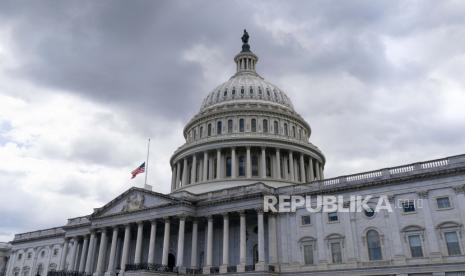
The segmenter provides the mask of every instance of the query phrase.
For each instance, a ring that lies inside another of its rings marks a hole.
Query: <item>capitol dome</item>
[[[322,179],[325,161],[323,153],[309,141],[311,134],[310,125],[295,111],[290,99],[281,89],[267,81],[256,72],[257,57],[250,49],[248,33],[244,30],[242,51],[234,57],[236,72],[229,80],[216,87],[203,101],[200,110],[186,125],[183,132],[186,143],[177,149],[170,160],[172,171],[172,191],[187,191],[193,193],[200,193],[232,187],[249,185],[258,181],[276,187]]]

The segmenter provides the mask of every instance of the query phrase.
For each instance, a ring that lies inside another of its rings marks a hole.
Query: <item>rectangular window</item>
[[[244,132],[244,119],[240,119],[239,122],[239,130],[240,132]]]
[[[450,201],[449,197],[441,197],[436,199],[437,203],[438,210],[439,209],[447,209],[451,207]]]
[[[18,260],[21,260],[22,258],[22,254],[18,254]]]
[[[303,249],[304,253],[304,260],[305,264],[309,265],[314,263],[313,258],[313,245],[304,245]]]
[[[330,222],[334,222],[338,221],[338,216],[337,212],[332,212],[328,213],[328,221]]]
[[[233,120],[228,120],[228,133],[232,133],[233,131]]]
[[[311,223],[311,219],[309,215],[304,215],[306,216],[301,216],[301,224],[304,225],[310,225]]]
[[[411,256],[414,258],[423,257],[421,239],[419,235],[410,235],[412,236],[408,236],[409,246],[410,246]]]
[[[342,257],[341,246],[340,242],[332,242],[330,245],[332,257],[332,262],[335,263],[342,263]]]
[[[408,213],[415,212],[415,206],[414,201],[410,200],[408,201],[402,202],[403,211],[404,213]]]
[[[457,232],[447,232],[444,234],[447,246],[448,252],[448,253],[450,256],[457,255],[461,255],[461,251],[459,241],[457,234]]]

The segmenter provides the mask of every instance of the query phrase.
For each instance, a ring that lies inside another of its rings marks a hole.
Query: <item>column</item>
[[[141,262],[142,243],[143,235],[143,223],[144,222],[141,221],[137,222],[138,227],[137,231],[136,242],[135,254],[134,261],[135,264],[140,264]]]
[[[289,163],[290,179],[291,181],[295,181],[294,172],[294,163],[293,154],[290,150],[289,155]]]
[[[282,178],[281,173],[281,164],[280,151],[277,147],[276,152],[276,177],[277,179],[281,179]]]
[[[176,164],[176,182],[175,187],[176,189],[179,188],[180,182],[181,165],[179,161]]]
[[[309,157],[309,166],[308,171],[309,169],[309,174],[308,174],[310,178],[309,181],[311,181],[315,180],[313,165],[313,158],[311,157]]]
[[[107,243],[107,236],[106,229],[103,229],[101,234],[100,241],[99,253],[98,255],[96,273],[98,275],[102,275],[104,271],[105,256]]]
[[[239,264],[237,267],[237,272],[243,272],[245,271],[246,259],[246,215],[245,210],[244,210],[240,212],[240,253]]]
[[[417,193],[419,198],[423,200],[423,210],[422,208],[425,224],[425,231],[427,240],[429,245],[430,253],[429,255],[433,263],[434,262],[438,262],[442,261],[441,258],[441,253],[439,249],[439,245],[431,215],[431,211],[429,203],[428,191],[421,191]]]
[[[213,218],[212,216],[208,216],[207,235],[207,247],[206,260],[206,264],[204,268],[203,269],[204,274],[209,274],[210,272],[210,268],[212,265],[212,260],[213,240]]]
[[[107,273],[110,275],[114,275],[115,273],[115,264],[116,250],[118,234],[118,227],[114,227],[113,229],[111,245],[110,251],[108,268],[107,269]]]
[[[220,273],[227,273],[227,268],[229,264],[229,218],[228,213],[224,213],[226,214],[223,214],[223,250],[222,261],[222,265],[220,268]]]
[[[154,264],[155,262],[155,247],[156,235],[156,231],[157,225],[156,220],[152,220],[151,223],[151,227],[149,244],[148,261],[149,264]]]
[[[204,152],[203,165],[203,181],[207,181],[208,179],[208,152],[206,151]]]
[[[74,271],[75,261],[76,255],[76,251],[78,247],[78,242],[77,238],[73,238],[72,243],[73,241],[73,245],[71,250],[70,261],[70,265],[67,270],[70,271]]]
[[[324,179],[324,175],[323,166],[321,163],[319,167],[320,171],[320,178],[323,179]]]
[[[262,147],[261,150],[261,176],[262,178],[266,178],[266,152],[265,147]]]
[[[463,212],[465,209],[465,185],[460,185],[462,186],[457,186],[453,187],[454,190],[456,194],[456,198],[458,205],[458,210],[462,210],[462,211],[462,212],[459,212],[461,216],[462,220],[462,225],[464,225],[465,223],[465,212]]]
[[[11,251],[11,254],[7,264],[7,267],[5,276],[13,276],[11,272],[12,268],[13,269],[16,258],[17,252],[15,252]],[[44,268],[45,271],[47,268]],[[51,255],[50,253],[49,255]],[[48,267],[48,263],[47,266]]]
[[[216,171],[217,177],[215,178],[220,179],[221,175],[221,151],[219,148],[217,151],[217,166]]]
[[[191,267],[192,268],[197,268],[197,251],[198,233],[198,222],[196,218],[195,217],[193,221],[192,236],[191,257],[191,263],[190,261]]]
[[[81,273],[84,272],[86,260],[86,255],[88,250],[89,238],[87,235],[84,238],[82,250],[80,258],[80,262],[78,271]]]
[[[162,265],[167,267],[168,263],[169,243],[170,237],[170,220],[169,218],[165,218],[164,237],[163,246],[162,261]]]
[[[234,147],[231,150],[231,178],[236,178],[237,174],[236,163],[236,151]]]
[[[319,163],[316,159],[315,164],[316,170],[315,168],[316,174],[316,178],[317,180],[321,180],[320,169]]]
[[[252,177],[251,166],[251,151],[250,147],[247,147],[246,150],[246,176],[247,178],[251,178]]]
[[[302,152],[300,155],[300,172],[301,182],[306,182],[305,166],[304,161],[304,155]]]
[[[262,209],[258,209],[260,210],[257,210],[258,230],[258,262],[255,267],[256,272],[257,271],[261,271],[265,270],[265,240],[264,233],[264,214]]]
[[[269,240],[268,245],[269,243],[269,262],[272,264],[277,264],[278,262],[278,258],[277,237],[277,228],[276,217],[277,215],[273,213],[269,213],[268,216],[268,222],[269,234],[268,236]]]
[[[172,170],[171,188],[172,191],[175,190],[176,178],[176,165],[173,165]]]
[[[48,258],[44,271],[44,275],[48,275],[49,267],[51,259],[53,252],[53,247],[55,246],[51,245],[49,247],[49,254]]]
[[[65,266],[66,262],[67,252],[69,244],[69,238],[65,238],[65,242],[64,243],[61,257],[59,266],[58,271],[62,271],[65,270]]]
[[[185,216],[180,216],[179,219],[180,220],[179,223],[178,240],[177,249],[177,256],[176,260],[177,264],[175,265],[179,268],[184,266],[183,258],[184,256],[184,246],[185,226]]]
[[[190,183],[192,184],[196,182],[197,172],[197,158],[195,154],[194,153],[193,158],[191,172],[191,178]]]
[[[183,160],[183,165],[182,176],[181,187],[186,186],[187,184],[188,167],[188,161],[186,156]]]
[[[317,247],[318,261],[318,265],[322,268],[326,268],[327,264],[327,259],[325,241],[324,242],[325,237],[324,224],[325,223],[322,212],[321,211],[315,213],[315,218],[317,234]]]
[[[125,231],[123,245],[121,261],[121,272],[124,272],[128,261],[130,237],[131,234],[130,229],[130,224],[127,224],[125,227]]]
[[[394,256],[393,257],[395,264],[405,264],[405,255],[403,251],[403,246],[401,242],[402,240],[400,234],[400,230],[398,220],[398,208],[395,208],[395,197],[393,196],[388,197],[388,198],[393,210],[390,214],[385,209],[385,217],[388,216],[388,230],[391,235]]]

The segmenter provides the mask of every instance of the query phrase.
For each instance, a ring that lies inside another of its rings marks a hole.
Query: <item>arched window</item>
[[[278,121],[274,121],[274,134],[278,135],[279,133],[279,126]]]
[[[201,126],[200,128],[199,135],[201,139],[203,136],[203,126]]]
[[[254,95],[253,94],[253,89],[251,86],[249,90],[250,96]]]
[[[251,122],[251,130],[252,132],[256,132],[256,119],[252,119]]]
[[[232,168],[231,164],[232,166],[232,162],[231,157],[227,157],[226,160],[226,177],[231,177]]]
[[[245,176],[245,160],[244,156],[239,156],[239,176]]]
[[[240,132],[244,132],[244,119],[241,118],[239,121],[239,130]]]
[[[252,172],[252,176],[258,176],[259,172],[258,156],[256,155],[252,155],[251,160],[251,166]]]
[[[233,121],[234,120],[230,119],[228,121],[228,133],[232,133],[233,131]]]
[[[235,88],[233,88],[232,93],[232,98],[236,97],[235,96],[236,91]]]
[[[373,230],[369,230],[366,235],[367,243],[368,250],[369,260],[382,260],[382,256],[381,245],[379,234],[377,231]]]
[[[211,136],[212,132],[212,125],[210,124],[208,124],[208,128],[207,132],[208,136]]]
[[[224,92],[224,97],[228,96],[227,95],[227,88]]]
[[[217,123],[217,135],[220,135],[222,132],[222,123],[223,122],[219,121]]]
[[[262,123],[263,123],[263,133],[268,133],[268,120],[266,119],[264,119]]]
[[[193,139],[196,140],[197,136],[197,132],[195,128],[193,131]]]
[[[284,125],[284,135],[287,136],[288,136],[288,127],[286,122]]]

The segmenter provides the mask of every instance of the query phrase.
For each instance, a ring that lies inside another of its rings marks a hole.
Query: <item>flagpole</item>
[[[148,138],[147,153],[147,157],[145,165],[145,177],[144,188],[146,187],[147,183],[148,167],[149,158],[150,146],[150,138]]]

